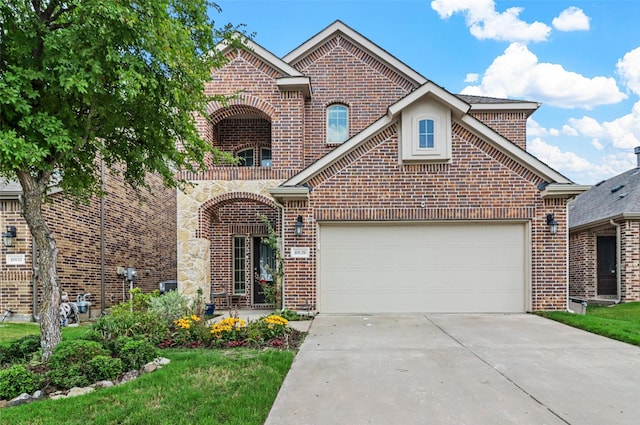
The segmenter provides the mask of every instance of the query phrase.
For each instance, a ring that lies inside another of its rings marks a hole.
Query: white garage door
[[[377,225],[367,224],[319,224],[319,311],[326,313],[470,312],[525,312],[526,225],[521,223],[466,223],[392,224]]]

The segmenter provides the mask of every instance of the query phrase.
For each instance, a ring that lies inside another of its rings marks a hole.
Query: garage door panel
[[[320,263],[319,307],[321,311],[339,313],[412,312],[523,312],[525,303],[525,225],[512,223],[500,224],[440,224],[414,225],[320,225]]]

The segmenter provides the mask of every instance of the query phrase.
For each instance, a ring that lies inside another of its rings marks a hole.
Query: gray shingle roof
[[[456,94],[457,97],[468,103],[473,104],[499,104],[522,103],[524,102],[529,103],[530,101],[517,100],[511,99],[496,98],[484,96],[468,95],[460,94]]]
[[[569,205],[569,226],[572,228],[609,219],[623,214],[640,213],[640,168],[634,168],[600,183],[578,196],[574,202]]]
[[[21,186],[18,182],[10,181],[9,182],[3,179],[0,179],[0,193],[6,192],[10,192],[12,193],[16,192],[20,192],[22,191],[22,187]]]

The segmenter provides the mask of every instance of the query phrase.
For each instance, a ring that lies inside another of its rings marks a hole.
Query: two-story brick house
[[[430,81],[346,25],[337,21],[280,59],[254,42],[248,42],[250,49],[239,51],[221,46],[229,61],[222,69],[212,71],[213,79],[207,87],[211,94],[238,94],[228,104],[210,103],[207,117],[199,120],[200,131],[213,145],[242,159],[238,166],[215,166],[201,175],[182,175],[196,184],[185,193],[178,193],[178,286],[186,294],[224,290],[237,296],[242,306],[264,306],[259,280],[271,280],[266,264],[273,264],[274,252],[259,241],[267,233],[260,216],[267,216],[281,238],[281,251],[284,256],[284,306],[294,309],[310,306],[317,311],[333,313],[419,312],[515,312],[567,308],[567,244],[566,201],[585,190],[526,152],[526,120],[540,105],[534,102],[455,95]]]

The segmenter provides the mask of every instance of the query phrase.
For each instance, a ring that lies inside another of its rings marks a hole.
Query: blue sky
[[[543,104],[528,121],[528,151],[577,183],[593,184],[634,167],[637,162],[632,148],[640,145],[640,0],[567,1],[563,0],[522,0],[518,1],[466,0],[220,0],[221,14],[212,15],[218,26],[228,22],[245,24],[246,32],[255,33],[254,41],[280,58],[333,22],[339,19],[429,79],[452,92],[536,101]]]

